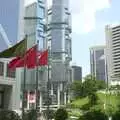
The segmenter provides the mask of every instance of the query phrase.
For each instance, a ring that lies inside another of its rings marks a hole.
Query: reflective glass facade
[[[91,48],[90,51],[90,62],[91,74],[96,77],[97,80],[106,80],[106,75],[105,60],[105,47],[96,47],[98,46]]]

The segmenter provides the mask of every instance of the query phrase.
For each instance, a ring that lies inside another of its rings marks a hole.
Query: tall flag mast
[[[23,89],[22,102],[22,119],[24,120],[25,112],[24,108],[25,110],[25,100],[26,94],[25,96],[26,92],[26,59],[24,59],[24,73],[23,77],[24,75],[23,82]],[[27,50],[27,34],[25,37],[26,41],[24,45]]]

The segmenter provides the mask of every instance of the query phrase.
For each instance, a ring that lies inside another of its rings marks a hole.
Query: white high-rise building
[[[116,26],[113,26],[107,25],[105,29],[106,35],[106,45],[107,47],[106,52],[107,62],[108,76],[108,80],[110,85],[115,85],[120,84],[120,25]]]

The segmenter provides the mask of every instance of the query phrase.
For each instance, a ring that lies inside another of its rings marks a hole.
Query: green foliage
[[[81,108],[81,110],[88,111],[90,109],[91,105],[88,103],[86,104],[85,104],[79,108]]]
[[[74,108],[80,108],[86,104],[87,104],[89,100],[88,101],[88,97],[83,97],[85,98],[80,98],[75,100],[71,103],[71,107]]]
[[[36,120],[36,110],[32,109],[34,110],[28,110],[25,114],[24,119],[27,120]]]
[[[84,78],[84,82],[83,83],[80,81],[76,81],[71,85],[71,89],[73,92],[75,98],[84,97],[90,95],[88,94],[92,94],[92,93],[102,89],[105,89],[106,87],[106,85],[104,81],[100,80],[96,80],[94,76],[88,75]]]
[[[120,111],[117,111],[117,113],[116,111],[114,115],[113,113],[112,120],[120,120]]]
[[[107,115],[104,114],[106,113],[104,113],[99,110],[95,111],[90,111],[86,112],[83,116],[80,116],[79,120],[107,120]]]
[[[53,119],[55,115],[55,111],[53,110],[51,110],[47,111],[49,110],[44,110],[43,112],[44,116],[48,116],[49,114],[49,118],[52,119]]]
[[[91,106],[96,105],[99,98],[98,97],[96,93],[90,93],[88,97],[89,99],[89,103]]]
[[[116,106],[118,107],[118,111],[115,112],[112,116],[112,120],[119,120],[120,118],[120,105]]]
[[[107,114],[109,114],[111,110],[112,113],[119,110],[120,108],[119,103],[120,105],[120,96],[113,95],[111,94],[112,95],[109,94],[107,95],[103,93],[96,93],[98,97],[98,99],[95,105],[94,104],[92,108],[96,107],[96,109],[99,109],[104,110],[104,106],[105,107],[106,113]],[[82,97],[84,98],[80,98],[75,100],[71,103],[71,108],[79,108],[83,110],[89,110],[90,107],[91,109],[91,105],[89,103],[89,98],[87,97]],[[104,105],[105,103],[105,106]]]
[[[108,116],[112,116],[116,111],[113,105],[109,104],[105,106],[107,107],[106,108],[105,112]]]
[[[21,120],[20,117],[16,112],[8,110],[3,110],[1,111],[0,112],[0,120]]]
[[[106,81],[101,80],[97,80],[97,89],[100,90],[106,89],[107,85],[105,82]]]
[[[83,90],[82,92],[83,88],[82,83],[81,81],[75,81],[71,86],[71,90],[72,90],[75,98],[82,96],[83,96]]]
[[[83,96],[87,96],[92,93],[97,91],[98,90],[97,87],[97,81],[95,80],[85,80],[85,82],[83,84]]]
[[[68,113],[64,108],[60,108],[56,111],[55,116],[55,120],[66,120],[68,117]]]

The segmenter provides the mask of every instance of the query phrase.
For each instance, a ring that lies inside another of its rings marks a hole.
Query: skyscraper
[[[72,79],[73,81],[78,80],[76,81],[81,80],[82,82],[82,67],[74,65],[72,67]]]
[[[108,80],[110,85],[113,85],[120,84],[120,80],[119,82],[120,78],[120,25],[115,26],[109,25],[107,25],[105,29],[106,37],[106,45],[107,47],[106,51],[107,59],[108,75]]]
[[[44,32],[45,24],[44,20],[45,18],[45,13],[46,5],[44,0],[39,0],[32,2],[32,3],[25,6],[25,11],[24,24],[25,22],[24,27],[25,35],[27,35],[27,48],[30,48],[37,43],[39,43],[39,45],[38,49],[41,50],[45,49],[45,30]],[[26,72],[26,88],[27,94],[29,97],[32,93],[34,97],[35,96],[36,82],[36,69],[27,69]],[[41,67],[39,67],[38,74],[38,85],[39,93],[38,91],[39,101],[38,99],[39,103],[40,109],[42,105],[42,98],[44,94],[43,95],[43,91],[45,94],[45,88],[47,87],[46,82],[47,78],[47,74],[46,71],[48,70],[41,70]],[[37,101],[33,100],[31,104],[31,101],[28,96],[28,98],[26,98],[26,106],[29,110],[31,107],[35,107],[35,102]],[[23,80],[24,80],[23,76],[24,76],[22,71],[22,89],[24,84]],[[34,98],[35,100],[35,97]]]
[[[97,80],[104,80],[105,82],[106,78],[106,69],[105,54],[105,46],[93,46],[95,47],[91,47],[90,50],[90,66],[91,74],[96,77]]]
[[[39,0],[36,2],[27,6],[26,5],[25,16],[25,32],[28,36],[28,47],[31,47],[37,40],[36,34],[37,35],[39,35],[40,39],[40,49],[49,48],[50,52],[49,56],[50,62],[49,60],[50,71],[49,69],[50,79],[50,96],[52,100],[52,101],[51,105],[55,105],[59,106],[61,104],[66,104],[67,102],[68,97],[67,86],[71,79],[70,75],[71,71],[69,64],[72,58],[71,47],[71,36],[70,38],[71,30],[71,15],[69,11],[68,4],[68,0],[63,0],[57,1],[59,0],[53,0],[52,3],[53,3],[50,9],[45,13],[46,9],[47,9],[46,6],[45,1]],[[42,106],[46,105],[46,96],[47,88],[47,84],[46,84],[48,80],[47,68],[46,66],[46,70],[42,71],[40,69],[39,74],[39,80],[40,100],[40,106]],[[26,88],[30,91],[35,89],[35,70],[27,70],[27,84]],[[33,19],[31,18],[40,18],[42,19]],[[42,20],[45,19],[46,23]],[[42,16],[39,15],[43,15],[43,19]]]
[[[71,78],[70,77],[70,73],[71,69],[70,68],[69,63],[72,59],[72,51],[71,44],[72,46],[71,37],[71,14],[69,10],[69,0],[53,0],[52,5],[50,9],[48,9],[47,26],[47,36],[48,46],[50,47],[51,51],[51,55],[52,59],[51,64],[51,91],[53,91],[52,93],[55,97],[54,96],[56,103],[53,103],[58,105],[59,106],[61,104],[66,104],[67,100],[67,98],[66,94],[67,94],[66,90],[68,82],[70,82]]]

